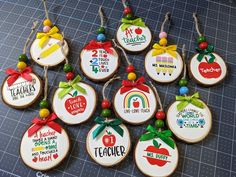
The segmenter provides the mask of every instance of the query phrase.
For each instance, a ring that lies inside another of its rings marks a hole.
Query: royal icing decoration
[[[53,99],[52,104],[53,109],[59,118],[64,122],[68,124],[79,124],[86,121],[87,120],[91,117],[95,110],[97,101],[96,98],[96,93],[94,89],[89,85],[81,82],[81,78],[79,75],[72,80],[68,82],[60,82],[59,87],[55,92],[54,95]]]
[[[97,31],[98,32],[97,39],[98,40],[92,40],[85,46],[81,52],[80,57],[80,63],[81,69],[86,76],[90,79],[94,81],[103,81],[108,79],[114,75],[118,68],[119,64],[119,56],[115,49],[113,48],[112,43],[111,41],[106,41],[104,23],[102,10],[101,6],[99,9],[99,13],[101,20],[101,25]]]
[[[129,8],[127,2],[123,1],[124,10],[125,18],[122,18],[121,22],[122,22],[121,26],[118,29],[116,35],[116,39],[120,46],[124,48],[127,52],[141,52],[147,48],[150,44],[152,39],[152,35],[150,30],[145,24],[141,18],[138,18],[134,17],[131,11],[130,6]]]
[[[67,55],[69,51],[69,48],[67,42],[63,39],[63,35],[59,33],[59,29],[55,26],[52,23],[48,16],[48,14],[45,1],[43,1],[46,14],[46,19],[43,23],[44,27],[43,28],[43,32],[38,32],[36,36],[36,38],[33,42],[31,46],[30,53],[33,60],[37,63],[42,66],[49,66],[49,67],[58,65],[59,64],[64,61],[65,58],[63,53],[62,50],[64,51],[65,55]]]
[[[167,13],[164,21],[162,25],[160,34],[159,35],[160,41],[159,39],[159,43],[160,44],[156,43],[153,45],[153,49],[148,52],[145,58],[145,69],[148,75],[154,80],[158,82],[164,83],[168,83],[176,80],[180,75],[183,69],[183,62],[181,57],[177,51],[176,52],[177,46],[175,45],[171,45],[167,46],[167,33],[163,31],[164,26],[165,22],[169,19],[169,13]]]
[[[41,171],[49,170],[55,167],[64,160],[68,153],[70,148],[70,144],[68,135],[64,129],[58,124],[54,120],[58,117],[53,113],[44,120],[35,117],[32,121],[33,125],[31,125],[29,129],[24,133],[20,146],[20,154],[23,161],[26,165],[35,170],[43,170]]]
[[[197,83],[207,86],[211,86],[216,84],[220,82],[226,77],[227,71],[227,67],[222,57],[214,52],[214,46],[210,44],[207,42],[205,37],[200,33],[198,25],[198,21],[195,12],[193,15],[195,21],[196,29],[198,33],[199,36],[197,42],[198,40],[198,47],[197,45],[196,50],[198,53],[193,56],[190,62],[189,68],[190,70],[190,74]]]
[[[130,135],[128,130],[124,124],[121,124],[121,121],[118,119],[112,119],[106,120],[102,117],[98,117],[94,120],[97,124],[89,131],[86,141],[86,147],[89,154],[92,159],[99,164],[103,166],[107,166],[107,167],[116,165],[117,164],[123,160],[128,154],[131,148]]]
[[[167,123],[170,130],[175,134],[177,138],[190,143],[194,143],[198,142],[202,140],[209,134],[212,124],[212,116],[210,111],[206,104],[203,101],[199,100],[199,95],[200,94],[196,93],[191,96],[176,96],[176,100],[169,108],[167,112]]]

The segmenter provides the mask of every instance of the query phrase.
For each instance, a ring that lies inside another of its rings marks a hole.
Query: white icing
[[[28,131],[26,131],[22,138],[20,149],[21,158],[26,165],[36,170],[48,170],[55,167],[56,166],[65,158],[68,153],[70,145],[68,136],[65,130],[63,128],[61,134],[55,131],[49,127],[47,126],[43,126],[38,132],[34,134],[30,137],[28,137]],[[48,137],[49,138],[55,137],[54,138],[55,142],[54,143],[52,138],[50,141],[50,145],[46,145],[44,145],[37,143],[40,141],[34,141],[33,143],[33,139],[37,140],[40,139],[40,133],[47,133],[48,131],[52,132],[56,132],[44,138],[41,138],[43,143],[49,141]],[[32,149],[36,147],[40,147],[45,149],[42,150]],[[49,152],[50,150],[53,152],[46,154],[46,152]],[[34,157],[37,160],[33,161]],[[42,158],[46,160],[48,161],[43,161]],[[46,146],[49,147],[47,151]]]
[[[161,144],[158,151],[155,147],[154,151],[156,151],[153,153],[153,150],[148,149],[148,151],[146,151],[148,146],[153,146],[153,140],[141,141],[138,142],[135,149],[135,162],[137,166],[141,172],[148,176],[159,177],[165,177],[171,175],[175,170],[177,166],[179,157],[178,154],[178,150],[176,146],[175,147],[174,149],[173,149],[160,139],[156,138],[155,140],[159,143]],[[153,158],[149,157],[149,156],[153,155]],[[151,152],[148,157],[148,152]],[[166,164],[162,162],[167,161]],[[164,156],[160,156],[161,154],[163,155],[164,153]],[[166,153],[167,151],[169,155]],[[159,158],[164,157],[161,159]],[[149,160],[152,159],[152,161]],[[165,150],[162,149],[167,149]]]
[[[148,47],[152,39],[152,35],[150,29],[147,27],[142,27],[131,25],[127,30],[123,31],[121,29],[121,25],[118,29],[116,36],[116,38],[119,43],[122,47],[128,51],[134,52],[138,52],[142,51]],[[141,34],[138,33],[142,32],[141,33]],[[140,31],[141,30],[143,31]],[[132,40],[134,41],[131,41]]]
[[[42,49],[39,45],[39,43],[40,39],[35,39],[32,44],[30,50],[31,56],[33,60],[37,63],[42,66],[55,66],[59,64],[64,61],[65,58],[61,50],[61,48],[58,49],[46,57],[44,58],[38,59],[41,53],[47,49],[54,44],[58,43],[59,41],[58,39],[50,38],[46,45]],[[64,39],[64,45],[63,47],[65,55],[67,55],[69,51],[69,48],[67,43]]]
[[[41,82],[37,76],[35,74],[31,73],[30,74],[32,77],[32,82],[28,81],[21,77],[17,77],[19,78],[9,87],[7,83],[7,79],[3,84],[2,89],[2,93],[3,99],[6,103],[14,107],[23,107],[34,103],[35,100],[36,102],[36,98],[38,98],[41,92],[42,87]]]
[[[81,52],[81,68],[83,72],[84,72],[86,76],[94,80],[101,80],[106,79],[112,76],[116,71],[118,67],[119,63],[119,58],[117,52],[113,49],[115,48],[110,48],[113,50],[113,54],[111,54],[105,51],[104,49],[88,50],[83,49]]]
[[[95,91],[92,87],[87,84],[80,82],[76,85],[78,85],[86,89],[87,94],[82,94],[81,92],[77,91],[77,95],[76,97],[72,97],[73,93],[76,91],[75,89],[71,90],[69,94],[66,94],[61,100],[58,96],[58,94],[62,89],[63,88],[58,88],[55,93],[54,95],[52,104],[54,111],[61,120],[66,123],[71,124],[78,124],[83,122],[89,119],[92,115],[95,109],[96,105],[96,95]],[[67,105],[67,110],[65,105],[65,104]]]
[[[145,69],[148,75],[154,80],[158,82],[168,83],[173,81],[177,79],[180,75],[182,72],[183,66],[183,62],[181,57],[177,51],[177,58],[172,57],[170,54],[166,53],[160,55],[154,56],[152,56],[152,53],[154,49],[151,49],[147,54],[145,58]]]
[[[187,142],[194,143],[200,141],[206,137],[209,133],[212,125],[212,118],[211,113],[209,109],[205,103],[200,100],[198,100],[205,104],[203,109],[202,109],[191,104],[188,104],[181,112],[177,110],[177,105],[181,102],[179,101],[175,101],[169,108],[167,114],[167,123],[171,131],[180,139]],[[183,117],[187,117],[188,118],[183,118]]]
[[[123,137],[120,136],[113,128],[109,127],[106,127],[94,140],[93,137],[92,132],[99,126],[101,125],[97,124],[89,131],[86,141],[86,147],[88,152],[92,159],[98,163],[99,164],[105,166],[111,166],[115,165],[123,160],[128,154],[131,148],[130,135],[128,130],[124,124],[119,125],[124,131]],[[113,148],[117,150],[114,154],[109,156],[105,155],[104,156],[99,154],[99,152],[102,152],[108,149],[112,149]],[[103,136],[109,134],[106,132],[111,132],[111,134],[115,136],[115,142],[113,136],[107,137]],[[105,146],[103,142],[103,138],[104,138],[104,142],[106,142],[107,147]],[[96,149],[96,150],[94,149],[99,147],[100,151]]]
[[[134,88],[129,91],[122,94],[120,94],[120,88],[118,91],[115,95],[114,100],[114,108],[116,112],[119,116],[121,118],[129,123],[134,124],[140,124],[145,122],[151,118],[154,114],[157,106],[156,99],[155,95],[152,89],[149,86],[149,93],[140,90],[136,88]],[[140,96],[135,96],[135,94],[139,95]],[[129,106],[128,105],[130,104],[130,108],[128,108]]]
[[[227,68],[225,63],[223,59],[218,54],[214,53],[213,53],[215,57],[214,64],[211,63],[207,64],[207,63],[204,58],[207,57],[208,61],[210,57],[210,56],[205,55],[201,62],[197,61],[197,57],[199,54],[194,55],[190,63],[190,70],[193,76],[196,80],[202,84],[207,85],[213,85],[225,78],[227,72]],[[199,68],[200,63],[201,63],[206,63],[205,66],[201,67],[203,70],[203,72],[211,73],[215,73],[216,74],[213,78],[210,73],[210,78],[207,78],[202,75],[199,70]],[[213,71],[212,69],[213,67]],[[210,67],[207,67],[208,66]]]

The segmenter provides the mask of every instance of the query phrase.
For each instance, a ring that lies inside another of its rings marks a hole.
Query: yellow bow
[[[156,43],[153,45],[153,49],[154,49],[152,53],[152,56],[161,55],[159,54],[167,53],[174,57],[175,59],[177,56],[177,55],[176,51],[177,47],[176,45],[164,46],[160,46],[160,45]]]
[[[40,39],[39,44],[39,45],[42,49],[47,43],[50,37],[53,38],[60,40],[64,39],[63,38],[63,36],[57,32],[59,32],[59,29],[55,26],[47,33],[43,33],[41,32],[37,33],[36,38],[39,39]]]

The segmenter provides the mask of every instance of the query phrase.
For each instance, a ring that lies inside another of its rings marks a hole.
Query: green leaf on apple
[[[153,145],[157,148],[158,148],[162,145],[160,144],[155,140],[153,138]]]
[[[73,93],[73,97],[77,96],[78,93],[77,90]]]

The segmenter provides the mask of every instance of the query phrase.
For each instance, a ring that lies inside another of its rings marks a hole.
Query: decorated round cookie
[[[131,148],[131,144],[130,135],[128,130],[124,124],[121,124],[121,121],[118,119],[110,119],[107,121],[112,122],[113,122],[114,126],[106,126],[105,123],[105,119],[98,117],[95,121],[97,120],[97,123],[88,133],[86,141],[86,145],[87,151],[91,158],[100,165],[108,167],[116,165],[126,158]]]
[[[49,170],[57,166],[65,159],[69,152],[70,147],[70,143],[68,135],[64,129],[60,127],[61,128],[58,128],[58,124],[50,120],[50,124],[40,127],[38,131],[35,131],[40,125],[33,124],[24,134],[20,145],[20,154],[23,161],[27,166],[35,170],[37,170],[44,171]],[[52,128],[50,127],[55,126]]]
[[[152,40],[152,35],[150,29],[146,26],[142,27],[142,26],[129,25],[126,27],[123,22],[123,24],[118,28],[118,30],[116,34],[116,39],[122,48],[123,47],[127,52],[131,52],[135,53],[144,51],[150,44]]]
[[[25,71],[29,69],[24,69],[24,75],[20,76],[19,72],[16,71],[11,69],[10,70],[8,69],[9,72],[11,72],[11,75],[7,77],[3,83],[2,88],[2,98],[5,103],[10,106],[14,108],[18,108],[19,109],[28,107],[37,101],[42,92],[42,82],[40,78],[36,74],[32,73],[32,69],[29,70],[31,71]]]
[[[67,83],[61,82],[58,89],[55,92],[53,97],[52,106],[54,111],[60,119],[64,122],[68,124],[78,124],[82,123],[86,121],[91,117],[95,110],[97,101],[97,98],[95,90],[89,85],[85,83],[81,82],[75,83],[74,87],[69,87],[72,88],[68,91],[68,87],[65,87]],[[82,88],[82,93],[81,91]]]
[[[163,177],[170,176],[175,170],[177,168],[179,156],[178,154],[178,150],[176,145],[175,144],[173,149],[159,138],[155,138],[155,139],[144,141],[139,141],[136,146],[134,154],[135,160],[135,162],[138,168],[144,175],[156,177]]]
[[[69,48],[67,42],[64,40],[63,44],[61,44],[61,40],[50,37],[44,44],[45,45],[39,45],[42,38],[38,39],[35,39],[32,44],[30,49],[30,53],[33,60],[38,64],[42,66],[47,66],[52,67],[57,65],[61,63],[65,60],[65,55],[67,55],[69,51]],[[62,52],[61,47],[63,47],[64,53]],[[44,35],[46,35],[46,33],[41,33]],[[55,26],[52,28],[53,29]]]
[[[156,49],[151,49],[147,54],[145,58],[145,69],[148,75],[154,80],[158,82],[165,83],[169,83],[174,81],[181,75],[183,68],[183,61],[181,57],[178,52],[175,51],[175,56],[173,56],[168,53],[163,53],[159,55],[154,55],[154,53]]]
[[[193,78],[194,80],[203,85],[207,86],[211,86],[216,84],[220,82],[226,77],[227,71],[227,67],[223,59],[217,54],[213,52],[212,53],[211,55],[204,55],[198,54],[198,53],[193,56],[190,62],[189,67],[190,74]]]
[[[114,75],[117,70],[119,66],[119,56],[116,50],[111,46],[109,49],[99,48],[90,50],[84,49],[81,52],[80,57],[81,59],[80,64],[82,72],[90,79],[94,81],[103,81],[108,79]],[[106,45],[107,42],[103,42],[99,45]],[[110,45],[112,44],[109,41]]]
[[[140,88],[135,87],[131,88],[131,87],[122,86],[116,93],[114,97],[114,102],[113,106],[115,111],[118,116],[126,122],[130,123],[131,124],[141,124],[152,118],[155,113],[155,112],[157,105],[155,95],[152,89],[147,85],[143,84],[144,88],[143,90],[143,87],[138,87]]]
[[[190,143],[194,143],[198,142],[202,140],[209,134],[212,124],[212,117],[211,113],[209,109],[205,103],[199,99],[196,98],[196,99],[191,102],[196,103],[196,105],[189,103],[188,103],[186,107],[186,103],[187,102],[182,99],[183,101],[176,101],[172,104],[170,106],[167,112],[167,124],[169,128],[177,138],[183,141]],[[183,96],[179,96],[177,97],[182,97],[183,99]]]

